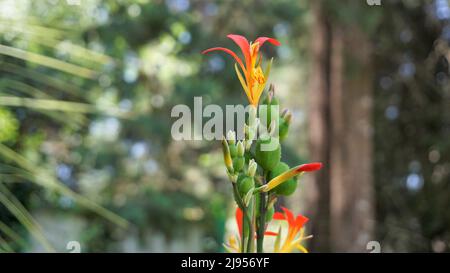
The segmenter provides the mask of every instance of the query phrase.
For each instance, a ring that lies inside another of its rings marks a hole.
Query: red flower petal
[[[288,222],[289,226],[293,226],[295,223],[294,218],[294,214],[288,209],[284,207],[281,207],[285,214]]]
[[[246,67],[249,68],[251,63],[250,48],[249,42],[248,41],[244,36],[232,34],[230,34],[226,36],[234,41],[240,48],[244,56],[246,63]]]
[[[260,47],[266,42],[270,42],[272,44],[276,46],[280,46],[282,44],[279,41],[273,38],[265,37],[258,37],[255,41],[255,43],[258,42]]]
[[[284,214],[280,212],[275,212],[273,216],[273,219],[278,220],[284,220],[286,219]]]
[[[223,51],[231,55],[245,72],[245,68],[241,59],[231,50],[226,48],[220,47],[214,47],[216,48],[212,48],[202,51],[202,54],[206,54],[213,51]]]
[[[278,233],[270,231],[266,231],[264,234],[264,235],[271,236],[277,236],[278,234]]]
[[[322,168],[322,163],[318,162],[314,163],[311,163],[300,165],[296,170],[297,173],[304,172],[309,172],[318,170]]]
[[[237,207],[235,215],[240,237],[242,238],[243,234],[243,211],[238,207]]]
[[[295,225],[297,229],[301,229],[309,220],[310,219],[302,215],[297,215],[295,222]]]

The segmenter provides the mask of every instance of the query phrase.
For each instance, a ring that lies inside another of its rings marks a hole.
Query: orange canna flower
[[[233,57],[236,61],[239,67],[235,64],[235,68],[237,75],[251,105],[257,106],[262,93],[265,87],[270,71],[271,61],[267,66],[264,72],[261,67],[262,58],[260,53],[260,49],[265,42],[268,42],[276,46],[280,46],[280,42],[275,39],[266,37],[259,37],[253,42],[249,43],[247,39],[240,35],[230,34],[226,36],[234,41],[240,48],[244,57],[244,62],[239,58],[235,52],[227,48],[221,47],[215,47],[203,51],[202,54],[208,53],[212,51],[224,51]],[[244,76],[243,77],[240,68],[242,71]]]
[[[234,252],[238,253],[241,252],[240,245],[243,235],[243,216],[244,218],[243,212],[238,206],[235,214],[235,218],[239,233],[239,238],[236,238],[236,236],[232,235],[228,238],[228,242],[224,245],[226,249],[230,252]],[[269,236],[276,236],[278,233],[273,232],[269,231],[265,231],[264,235]]]
[[[281,247],[280,246],[281,228],[278,234],[275,244],[274,251],[276,252],[289,253],[296,249],[306,253],[308,252],[306,248],[301,244],[304,240],[311,238],[313,236],[304,236],[304,226],[309,220],[308,218],[300,214],[295,217],[293,213],[289,209],[282,207],[284,213],[276,212],[273,218],[275,220],[283,220],[287,221],[288,225],[288,232]]]

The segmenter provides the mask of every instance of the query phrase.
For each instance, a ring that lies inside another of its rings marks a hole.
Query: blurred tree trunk
[[[309,210],[307,214],[311,219],[311,231],[315,236],[311,242],[310,247],[312,251],[323,252],[330,251],[330,187],[329,183],[330,179],[329,165],[330,159],[330,147],[329,143],[330,129],[330,116],[329,97],[331,81],[330,77],[331,45],[331,26],[325,17],[319,4],[315,3],[313,6],[313,11],[315,20],[313,24],[312,33],[312,62],[309,97],[309,135],[310,157],[314,160],[321,160],[326,167],[320,171],[313,174],[307,177],[312,177],[313,183],[307,183],[309,192],[306,196]]]
[[[362,31],[354,26],[344,26],[326,16],[318,0],[313,6],[314,22],[312,40],[312,72],[310,80],[309,138],[310,158],[324,163],[324,169],[312,175],[312,183],[308,183],[309,188],[308,199],[308,214],[311,218],[312,232],[315,237],[311,243],[311,251],[365,252],[367,243],[372,239],[374,212],[372,170],[372,120],[371,116],[372,102],[372,90],[371,51],[369,42]]]

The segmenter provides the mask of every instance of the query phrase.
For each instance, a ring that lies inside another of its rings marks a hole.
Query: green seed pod
[[[274,178],[290,169],[288,165],[287,164],[283,162],[279,162],[275,168],[270,172],[269,177],[269,181]]]
[[[274,169],[280,161],[281,157],[281,147],[277,138],[270,137],[266,139],[258,139],[256,143],[255,156],[256,162],[265,170],[270,171]]]
[[[287,196],[292,195],[295,191],[297,187],[298,182],[297,181],[295,178],[291,178],[291,179],[283,183],[277,187],[276,192],[277,194]]]
[[[297,187],[297,181],[295,177],[284,182],[273,189],[274,192],[280,195],[288,196],[294,193]],[[269,176],[270,180],[285,172],[290,169],[288,165],[284,162],[280,162],[271,172]]]
[[[236,157],[234,158],[233,159],[233,169],[238,172],[242,170],[244,166],[245,162],[245,158],[243,157]]]
[[[255,185],[254,180],[252,177],[249,177],[245,175],[241,175],[238,177],[237,184],[239,193],[242,199],[247,194],[250,189],[254,188]]]
[[[237,156],[237,148],[235,144],[229,144],[229,149],[231,157],[233,158]]]

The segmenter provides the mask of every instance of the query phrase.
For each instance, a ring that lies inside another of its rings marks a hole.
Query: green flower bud
[[[242,170],[245,164],[245,159],[242,155],[242,157],[235,157],[233,160],[233,167],[236,172],[238,172]]]
[[[244,156],[245,148],[244,150],[244,145],[242,141],[239,141],[237,144],[237,155],[238,157],[242,157]]]
[[[280,161],[281,157],[281,147],[277,138],[269,137],[265,139],[258,139],[256,143],[255,156],[256,162],[265,170],[270,171],[274,169]]]
[[[287,137],[292,117],[292,113],[288,110],[286,109],[283,113],[280,119],[279,124],[280,124],[279,129],[279,136],[281,141],[282,141]]]
[[[231,157],[233,158],[237,156],[237,146],[234,144],[229,144],[229,149]]]
[[[294,193],[297,187],[297,181],[295,177],[284,182],[273,189],[272,191],[280,195],[288,196]],[[276,177],[289,170],[290,168],[286,163],[282,162],[280,162],[270,173],[269,178],[270,180]]]
[[[279,134],[280,141],[283,141],[287,137],[289,130],[289,124],[288,124],[283,120],[285,119],[280,118],[279,123],[279,130],[278,134]]]
[[[282,115],[282,117],[287,124],[290,124],[291,122],[292,117],[292,113],[288,110],[287,109],[284,113],[284,115]]]
[[[253,160],[255,159],[251,159],[249,162],[248,171],[247,170],[247,175],[251,177],[254,177],[255,174],[257,169],[257,165],[255,161]]]
[[[235,132],[230,130],[227,134],[227,138],[228,142],[230,145],[234,145],[235,144],[236,134]]]
[[[239,175],[237,182],[238,191],[242,199],[243,198],[244,198],[251,189],[254,188],[255,185],[254,180],[253,178],[245,175]]]
[[[224,159],[225,165],[228,171],[228,172],[232,173],[234,172],[233,167],[233,163],[231,157],[230,150],[227,142],[225,138],[223,138],[222,141],[222,147]]]
[[[287,125],[284,121],[280,119],[279,135],[280,141],[284,141],[286,138],[288,134],[289,129],[289,125]]]

